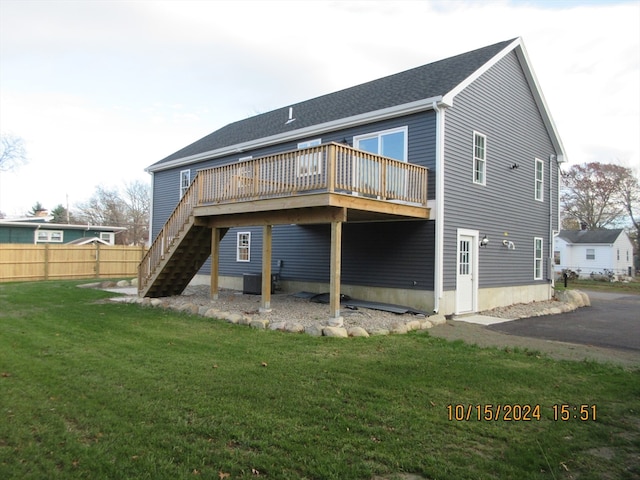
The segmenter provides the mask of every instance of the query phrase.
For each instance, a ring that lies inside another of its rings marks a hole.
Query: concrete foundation
[[[401,289],[352,285],[342,284],[341,293],[358,299],[409,306],[417,309],[434,312],[434,296],[433,291],[427,290]],[[514,304],[549,300],[553,295],[553,290],[550,284],[537,284],[533,285],[509,286],[493,288],[486,288],[478,290],[478,311],[483,311]],[[329,283],[286,281],[281,281],[282,291],[273,293],[293,293],[303,291],[315,293],[324,293],[329,291]],[[450,315],[455,313],[455,291],[445,291],[440,301],[439,313],[443,315]],[[243,291],[243,277],[220,276],[219,281],[220,287],[234,290]],[[210,285],[210,275],[196,275],[192,281],[191,285]]]

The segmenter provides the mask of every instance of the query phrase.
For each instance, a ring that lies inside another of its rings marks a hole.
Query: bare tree
[[[2,134],[0,137],[0,171],[10,171],[22,164],[26,163],[27,159],[26,154],[26,149],[22,138],[8,134]]]
[[[149,236],[150,193],[150,188],[149,184],[138,181],[125,184],[124,192],[127,208],[126,212],[128,221],[128,243],[141,245],[147,243]]]
[[[125,227],[127,230],[116,236],[116,244],[143,244],[147,242],[148,236],[148,226],[150,206],[150,190],[149,186],[140,181],[136,181],[125,185],[123,194],[117,189],[111,189],[101,186],[96,187],[95,193],[87,202],[79,203],[76,207],[79,212],[78,218],[85,224]]]
[[[640,252],[640,182],[637,175],[634,175],[634,172],[630,170],[629,175],[624,178],[623,179],[620,185],[620,193],[622,204],[628,217],[633,229],[632,233],[630,236],[635,239],[636,245],[636,252]]]
[[[581,225],[589,229],[605,228],[620,223],[625,215],[625,208],[621,194],[622,186],[627,179],[634,176],[630,169],[617,165],[593,162],[580,165],[573,165],[567,172],[563,173],[563,185],[561,193],[561,199],[563,210],[563,215],[567,222]]]

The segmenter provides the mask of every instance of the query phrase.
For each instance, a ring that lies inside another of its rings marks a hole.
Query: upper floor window
[[[539,201],[543,201],[543,192],[544,170],[544,165],[543,161],[539,159],[535,159],[535,199]]]
[[[358,136],[354,137],[354,147],[360,150],[379,155],[406,162],[407,160],[407,126]]]
[[[477,184],[484,185],[486,184],[486,136],[476,132],[474,132],[473,137],[473,182]]]
[[[323,156],[322,152],[318,151],[296,156],[296,176],[314,175],[318,175],[322,173],[322,162]],[[297,148],[302,149],[321,145],[321,139],[316,139],[305,142],[298,143]]]
[[[239,262],[250,262],[251,232],[237,232],[237,256],[236,260]]]
[[[534,280],[541,280],[543,276],[543,239],[535,236],[534,241]]]
[[[191,174],[190,170],[182,170],[180,173],[180,198],[182,198],[188,189],[191,183],[190,178]]]

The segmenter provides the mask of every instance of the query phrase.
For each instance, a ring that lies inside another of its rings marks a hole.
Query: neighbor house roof
[[[523,47],[521,39],[517,38],[485,47],[332,93],[291,105],[229,124],[172,154],[147,168],[151,172],[243,151],[314,134],[433,108],[434,104],[451,106],[454,96],[501,58],[512,50],[516,50],[520,59],[526,65],[525,72],[557,150],[564,156],[563,148],[552,121]]]
[[[0,220],[0,226],[21,227],[23,228],[55,230],[95,230],[117,232],[127,230],[123,227],[90,225],[62,224],[44,222],[12,221],[8,221]]]
[[[624,230],[622,229],[600,229],[596,230],[562,230],[557,236],[572,244],[613,244]]]

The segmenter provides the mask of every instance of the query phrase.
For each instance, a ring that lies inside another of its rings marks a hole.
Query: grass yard
[[[350,479],[397,478],[405,472],[429,479],[629,479],[640,477],[640,371],[627,371],[615,366],[584,362],[557,362],[528,351],[485,349],[434,338],[425,333],[382,337],[339,339],[257,330],[185,314],[135,305],[100,302],[113,294],[75,287],[79,282],[0,284],[0,479]],[[514,405],[510,421],[504,418],[505,406],[496,421],[497,405]],[[520,419],[530,406],[540,408],[529,413],[531,420]],[[556,404],[556,413],[567,421],[553,419]]]
[[[577,279],[575,280],[569,280],[567,288],[570,289],[591,290],[595,291],[614,292],[625,294],[636,294],[640,295],[640,283],[637,279],[627,282],[612,282],[587,279]],[[563,279],[556,280],[556,289],[564,289]]]

